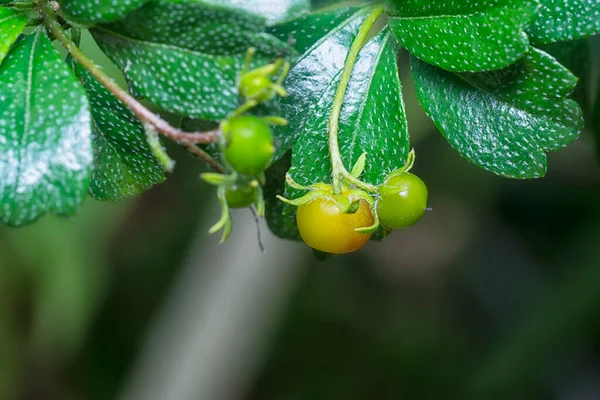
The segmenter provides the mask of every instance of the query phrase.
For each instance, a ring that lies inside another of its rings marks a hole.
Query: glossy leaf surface
[[[525,30],[533,17],[538,5],[535,0],[501,0],[487,1],[469,0],[457,1],[435,0],[387,0],[386,5],[389,16],[389,25],[402,46],[422,60],[447,70],[460,72],[493,70],[508,66],[523,56],[528,49],[529,43]]]
[[[11,46],[17,39],[27,24],[27,17],[20,13],[14,10],[6,8],[0,8],[0,65],[7,54]]]
[[[287,45],[270,35],[264,33],[264,19],[248,12],[207,5],[202,2],[187,2],[183,3],[159,1],[150,3],[127,16],[124,20],[94,29],[93,34],[99,45],[124,72],[134,91],[166,110],[190,117],[208,120],[218,120],[224,118],[238,106],[240,101],[236,87],[238,76],[243,67],[246,52],[249,47],[257,47],[257,53],[253,65],[265,64],[278,55],[286,52]]]
[[[532,48],[525,58],[518,63],[504,70],[486,73],[454,74],[427,64],[413,57],[412,68],[417,93],[420,103],[449,143],[466,159],[487,170],[502,176],[521,179],[541,177],[545,174],[547,164],[546,153],[561,149],[575,140],[583,127],[581,110],[575,101],[567,98],[576,86],[577,78],[547,53]]]
[[[149,0],[58,0],[62,10],[69,19],[81,23],[85,23],[89,24],[109,21],[117,19],[123,15],[147,2]]]
[[[345,7],[331,11],[320,13],[315,13],[302,15],[294,19],[268,27],[266,31],[286,43],[291,38],[293,39],[294,47],[301,55],[310,50],[315,44],[344,24],[345,21],[358,11],[358,9]]]
[[[537,16],[530,27],[529,34],[533,43],[548,43],[578,39],[600,33],[600,1],[596,0],[541,0],[542,6]]]
[[[589,90],[590,80],[591,59],[589,39],[581,39],[571,41],[550,43],[537,46],[538,48],[546,52],[552,56],[560,63],[571,71],[579,80],[576,88],[572,96],[578,103],[584,111],[584,115],[587,119],[586,113],[590,111],[590,103],[591,103]]]
[[[77,211],[88,189],[92,159],[92,146],[89,107],[83,88],[44,34],[40,30],[16,44],[0,68],[0,159],[0,221],[12,225],[20,225],[33,221],[49,211],[57,215],[71,215]]]
[[[285,196],[286,185],[285,180],[286,174],[291,166],[291,152],[289,152],[271,166],[266,172],[266,184],[264,188],[265,207],[265,217],[270,230],[278,236],[285,239],[296,240],[301,240],[295,220],[295,216],[296,208],[284,203],[275,196]]]
[[[152,153],[146,140],[144,128],[134,114],[78,64],[71,61],[76,74],[84,86],[90,103],[92,119],[92,130],[94,146],[94,165],[89,192],[91,196],[99,200],[117,201],[143,192],[148,189],[154,184],[164,181],[163,169]]]
[[[349,171],[363,153],[367,153],[366,168],[362,176],[363,181],[378,185],[384,181],[388,173],[404,165],[410,146],[403,101],[396,60],[397,45],[391,34],[386,30],[370,41],[361,51],[353,70],[350,83],[345,96],[341,113],[338,138],[340,146],[340,151],[346,167]],[[330,89],[326,91],[310,113],[311,117],[305,124],[293,149],[292,164],[289,172],[294,180],[302,185],[331,181],[331,170],[328,146],[328,122],[339,77],[335,76]],[[278,221],[281,236],[293,231],[295,207],[284,206],[281,214],[288,219],[287,224],[282,221]],[[298,198],[302,193],[288,186],[285,191],[286,198]]]
[[[206,3],[231,8],[244,10],[251,13],[262,16],[271,24],[291,19],[297,16],[309,11],[311,5],[309,0],[258,0],[254,1],[242,0],[203,0]]]
[[[275,144],[277,148],[274,158],[276,160],[289,151],[305,129],[305,125],[314,119],[316,110],[325,108],[326,97],[332,99],[349,49],[363,20],[369,10],[353,10],[345,12],[341,16],[337,13],[312,14],[315,24],[306,24],[315,27],[315,31],[304,31],[301,35],[314,34],[321,37],[311,45],[298,43],[300,48],[309,47],[297,60],[284,83],[289,95],[280,101],[282,115],[288,119],[289,125],[274,129]],[[295,29],[292,25],[280,30],[279,34],[284,36]],[[316,24],[316,17],[321,23]]]

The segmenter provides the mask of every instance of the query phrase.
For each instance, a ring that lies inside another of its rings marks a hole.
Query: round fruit
[[[246,208],[251,206],[254,202],[256,194],[256,189],[251,187],[247,188],[241,188],[234,186],[226,189],[226,197],[227,203],[230,208]]]
[[[374,218],[369,205],[367,201],[360,199],[357,211],[351,215],[343,212],[333,196],[322,196],[298,207],[296,220],[300,235],[305,242],[314,249],[333,254],[341,254],[356,251],[367,243],[371,235],[359,233],[354,229],[368,227],[374,224]]]
[[[224,132],[226,141],[223,153],[227,161],[237,172],[248,175],[254,176],[263,172],[269,163],[274,152],[273,140],[270,128],[265,121],[257,117],[250,115],[239,116],[228,121],[226,132]]]
[[[264,102],[270,99],[273,92],[271,88],[272,84],[270,78],[262,74],[249,72],[243,75],[240,81],[239,90],[240,96],[247,99],[254,99],[260,103]]]
[[[407,227],[415,223],[423,217],[427,206],[428,191],[424,182],[416,175],[409,173],[403,173],[403,174],[392,176],[385,181],[378,189],[379,195],[377,202],[377,211],[381,224],[386,227],[395,229],[399,229]]]

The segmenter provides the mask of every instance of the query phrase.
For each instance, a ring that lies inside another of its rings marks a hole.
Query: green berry
[[[248,115],[232,118],[225,126],[224,133],[225,141],[223,152],[225,158],[231,167],[239,173],[252,176],[256,176],[262,173],[268,165],[274,152],[273,140],[270,128],[265,121],[255,116]]]
[[[386,227],[394,229],[399,229],[407,227],[414,224],[422,218],[425,212],[427,206],[428,190],[424,182],[416,175],[409,173],[402,173],[402,174],[390,176],[378,189],[377,211],[381,224]]]

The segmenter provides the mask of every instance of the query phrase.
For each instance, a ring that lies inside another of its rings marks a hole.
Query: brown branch
[[[146,107],[122,88],[97,65],[85,55],[67,35],[56,19],[56,12],[52,5],[41,0],[38,4],[46,25],[71,55],[76,60],[105,87],[129,108],[141,121],[150,125],[158,132],[184,146],[191,152],[219,172],[224,171],[223,167],[207,153],[194,145],[214,143],[219,140],[221,133],[220,128],[204,132],[186,132],[174,127]]]

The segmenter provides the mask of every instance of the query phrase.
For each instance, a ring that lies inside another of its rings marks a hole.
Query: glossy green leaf
[[[123,20],[96,28],[92,31],[97,42],[106,53],[124,72],[134,91],[166,110],[190,117],[208,120],[218,120],[224,118],[238,107],[240,101],[237,91],[237,78],[243,67],[246,52],[249,47],[257,47],[257,55],[254,60],[254,66],[265,64],[275,57],[286,52],[287,45],[270,35],[264,33],[264,19],[244,11],[235,11],[207,5],[203,2],[172,3],[164,0],[150,3],[130,14]]]
[[[84,90],[42,31],[38,29],[34,34],[18,42],[13,48],[0,68],[0,159],[0,221],[12,225],[20,225],[33,221],[48,211],[57,215],[71,215],[77,211],[88,189],[92,159],[92,148],[90,115]]]
[[[6,8],[0,8],[0,65],[7,54],[11,46],[17,39],[27,24],[27,17],[17,11]]]
[[[538,48],[546,52],[555,58],[560,63],[571,71],[579,80],[576,88],[573,94],[573,98],[578,102],[582,108],[586,117],[586,113],[590,111],[589,87],[590,83],[589,75],[591,63],[590,58],[590,49],[589,38],[576,40],[551,43],[538,45]]]
[[[127,13],[139,7],[149,0],[58,0],[62,10],[68,19],[81,23],[90,24],[115,20],[121,17]]]
[[[341,112],[338,139],[343,160],[348,172],[365,151],[367,155],[366,167],[361,180],[374,184],[381,184],[389,172],[404,165],[410,149],[409,137],[396,60],[397,45],[390,33],[386,30],[370,41],[361,51],[354,67]],[[311,118],[304,126],[299,138],[294,147],[290,173],[296,182],[302,185],[307,185],[318,182],[329,182],[331,174],[328,145],[328,123],[337,84],[331,86],[332,90],[326,91],[312,112]]]
[[[342,158],[346,167],[349,171],[363,153],[367,153],[366,167],[361,179],[373,184],[379,184],[384,181],[388,173],[404,165],[410,148],[409,138],[396,59],[398,45],[386,29],[364,46],[354,67],[342,108],[338,136]],[[329,160],[328,139],[328,122],[339,77],[336,75],[329,90],[325,91],[310,113],[311,117],[303,127],[292,153],[292,165],[289,172],[294,180],[302,186],[320,182],[331,182],[331,168]],[[295,207],[279,204],[278,221],[269,223],[277,229],[276,234],[281,235],[295,232]],[[290,198],[299,198],[303,193],[288,186],[285,190],[285,197]]]
[[[263,16],[269,24],[273,24],[279,22],[291,19],[309,11],[310,11],[310,0],[257,0],[253,1],[243,0],[204,0],[205,3],[218,6],[227,7],[231,9],[240,9],[258,15]]]
[[[325,36],[336,30],[336,28],[343,25],[346,20],[356,13],[358,9],[345,7],[331,11],[320,13],[314,13],[301,15],[294,19],[268,27],[266,31],[286,43],[291,38],[294,42],[294,48],[301,54],[305,53]]]
[[[144,128],[134,114],[82,67],[71,60],[72,65],[76,74],[84,86],[90,104],[92,119],[92,130],[94,146],[94,165],[89,192],[91,196],[99,200],[118,201],[145,191],[155,184],[164,181],[163,169],[153,154],[147,142]]]
[[[533,43],[548,43],[578,39],[600,33],[600,1],[596,0],[542,0],[542,7],[537,16],[532,23],[529,32],[530,37]]]
[[[499,175],[511,178],[535,178],[545,175],[547,163],[546,153],[560,149],[576,140],[583,126],[582,113],[576,102],[568,98],[578,82],[576,77],[545,52],[532,48],[525,58],[515,65],[497,72],[455,74],[432,66],[412,57],[412,69],[417,93],[420,103],[449,143],[466,159],[483,168]]]
[[[314,110],[324,106],[319,104],[327,93],[331,98],[344,65],[346,56],[360,26],[369,10],[358,10],[354,9],[340,22],[340,14],[335,13],[313,14],[321,20],[320,24],[305,24],[309,26],[315,27],[315,31],[301,32],[299,36],[311,35],[320,36],[297,60],[284,83],[289,95],[280,101],[282,114],[289,122],[288,126],[274,128],[275,143],[277,148],[274,158],[276,160],[290,150],[304,129],[305,125],[314,118]],[[283,36],[285,31],[292,31],[293,27],[281,31]],[[322,33],[327,27],[331,27],[327,34]],[[308,47],[299,42],[300,48]],[[333,25],[333,21],[340,23]]]
[[[435,0],[388,0],[386,5],[389,16],[389,24],[400,44],[412,54],[424,61],[444,69],[457,72],[494,70],[502,68],[515,62],[527,52],[529,43],[525,30],[533,17],[538,5],[537,0],[497,0],[491,1],[469,0],[457,1]]]
[[[263,189],[265,202],[265,217],[270,230],[279,237],[292,240],[301,240],[295,220],[295,208],[283,202],[276,197],[279,195],[284,197],[286,188],[285,177],[291,166],[291,152],[290,151],[270,167],[266,172],[266,184]]]

